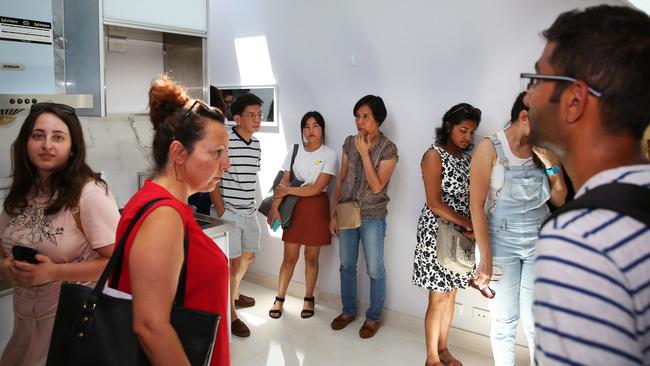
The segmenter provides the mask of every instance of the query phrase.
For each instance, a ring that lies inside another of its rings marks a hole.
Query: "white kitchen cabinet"
[[[172,0],[103,0],[103,23],[109,25],[114,25],[173,33],[201,36],[205,37],[207,33],[207,0],[186,0],[182,1]]]

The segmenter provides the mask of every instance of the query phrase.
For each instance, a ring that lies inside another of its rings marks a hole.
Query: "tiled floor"
[[[371,365],[390,366],[407,365],[423,365],[426,357],[422,329],[403,329],[399,327],[388,325],[383,326],[374,338],[363,340],[358,335],[358,331],[362,324],[362,320],[358,319],[343,330],[334,332],[329,325],[332,319],[338,315],[338,310],[325,307],[317,304],[315,316],[310,319],[301,319],[299,314],[303,303],[301,299],[287,296],[282,317],[277,320],[269,318],[268,313],[275,295],[273,290],[243,281],[241,291],[247,295],[255,297],[257,303],[253,308],[239,309],[238,314],[251,329],[251,336],[247,338],[233,337],[231,347],[232,366],[264,366],[349,365],[356,366]],[[492,364],[492,360],[487,356],[452,346],[451,351],[466,366],[483,366]]]

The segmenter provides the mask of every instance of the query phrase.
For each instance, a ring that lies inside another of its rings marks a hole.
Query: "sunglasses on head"
[[[72,107],[64,104],[49,102],[40,102],[38,103],[32,104],[31,109],[30,107],[30,112],[37,112],[41,111],[46,110],[56,109],[62,112],[67,113],[72,115],[76,115],[76,110]]]
[[[208,105],[204,102],[198,99],[197,98],[194,102],[186,112],[183,118],[183,122],[188,118],[191,112],[193,112],[204,117],[212,119],[223,122],[224,118],[220,111]],[[198,105],[195,111],[194,109]]]
[[[451,110],[450,114],[454,114],[462,110],[464,112],[467,114],[472,115],[479,117],[481,116],[481,110],[477,108],[466,105],[464,105],[458,107],[452,111]]]

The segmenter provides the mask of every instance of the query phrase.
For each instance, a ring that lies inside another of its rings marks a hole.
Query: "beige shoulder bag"
[[[352,196],[355,197],[353,200],[345,202],[338,203],[336,209],[336,217],[338,229],[354,229],[361,226],[361,216],[359,198],[360,184],[356,184],[359,180],[355,178],[355,185]],[[378,160],[381,154],[381,149],[377,156],[374,166],[378,165]],[[385,147],[385,141],[381,148]]]

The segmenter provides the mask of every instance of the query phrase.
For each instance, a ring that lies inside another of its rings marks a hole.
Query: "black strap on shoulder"
[[[137,212],[133,218],[129,223],[123,235],[120,239],[120,242],[115,245],[113,253],[102,273],[92,293],[90,302],[94,302],[102,291],[109,277],[115,268],[113,277],[111,278],[110,287],[116,288],[119,280],[126,242],[134,226],[149,208],[154,204],[159,201],[166,199],[161,197],[152,200],[144,204]]]
[[[626,183],[609,183],[595,188],[587,192],[580,197],[566,204],[555,211],[552,215],[547,218],[542,227],[547,223],[563,213],[574,210],[581,209],[605,209],[620,213],[633,218],[650,227],[650,189],[637,185]]]
[[[292,159],[291,157],[290,172],[289,183],[292,182],[294,178],[293,167],[298,150],[299,145],[298,144],[294,144],[293,146]]]
[[[121,274],[121,270],[123,263],[125,246],[129,236],[133,228],[142,217],[146,211],[156,203],[163,200],[167,200],[169,198],[162,197],[146,202],[137,212],[131,220],[120,240],[116,245],[114,251],[96,285],[89,300],[93,304],[99,296],[103,290],[109,276],[113,274],[110,282],[109,287],[113,288],[117,288]],[[177,306],[183,306],[184,302],[185,288],[186,287],[187,261],[189,249],[189,232],[188,227],[185,227],[184,242],[184,255],[183,262],[179,276],[179,281],[177,287],[174,303]]]

